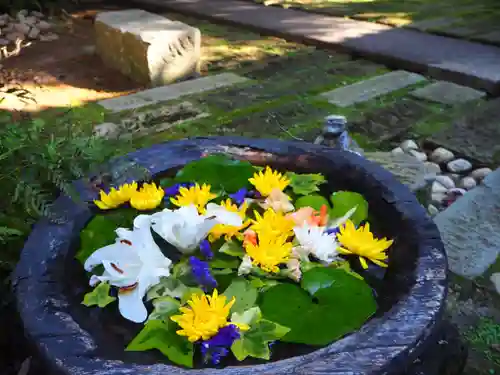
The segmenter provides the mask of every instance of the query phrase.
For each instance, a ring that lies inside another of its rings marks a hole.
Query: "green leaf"
[[[255,305],[257,299],[258,293],[257,289],[252,286],[246,279],[242,278],[235,278],[228,287],[223,294],[227,297],[228,301],[235,297],[235,302],[231,309],[232,314],[235,312],[240,313],[249,309]]]
[[[231,322],[233,323],[244,324],[251,326],[261,319],[262,314],[259,307],[255,306],[241,313],[236,313],[236,312],[231,315]]]
[[[369,317],[375,313],[377,306],[371,289],[369,285],[341,269],[322,268],[315,268],[303,274],[303,286],[305,290],[294,284],[280,284],[263,293],[260,307],[264,318],[274,321],[291,329],[289,333],[281,339],[286,342],[299,343],[311,345],[326,345],[349,333],[359,329]]]
[[[308,195],[313,193],[319,191],[319,185],[325,183],[325,177],[321,174],[297,174],[293,172],[287,172],[286,176],[290,181],[290,186],[295,194],[300,195]]]
[[[175,182],[173,178],[162,178],[159,182],[159,186],[161,186],[163,188],[167,188],[175,184]]]
[[[87,259],[91,255],[100,248],[114,243],[117,236],[115,230],[119,227],[132,227],[134,217],[137,216],[137,211],[132,209],[120,209],[103,214],[99,214],[94,217],[80,233],[80,237],[81,243],[75,258],[83,264]]]
[[[234,355],[240,362],[249,356],[266,360],[270,360],[270,355],[269,342],[280,339],[290,331],[290,329],[268,320],[263,319],[251,326],[250,330],[243,333],[240,339],[236,340],[231,347],[231,349]]]
[[[318,211],[320,211],[322,206],[325,205],[329,208],[330,208],[330,204],[326,198],[320,195],[312,194],[313,195],[309,195],[301,197],[296,200],[295,205],[296,209],[298,209],[304,207],[311,207]]]
[[[151,320],[146,322],[145,326],[126,348],[126,351],[144,351],[154,349],[158,350],[172,361],[177,364],[192,368],[193,366],[193,344],[183,337],[176,334],[178,327],[176,324],[170,321]]]
[[[236,272],[235,271],[234,269],[227,268],[225,269],[215,269],[211,270],[212,275],[228,275]]]
[[[264,291],[276,285],[280,284],[281,283],[277,280],[273,279],[264,279],[250,275],[249,277],[250,279],[250,283],[253,287],[258,289],[260,291]]]
[[[189,288],[178,280],[172,277],[162,277],[159,283],[154,286],[150,288],[147,294],[147,300],[163,297],[169,296],[175,298],[181,298],[187,290]]]
[[[245,254],[245,252],[241,244],[238,243],[233,241],[228,241],[221,246],[219,250],[220,253],[223,253],[228,255],[242,258]]]
[[[180,306],[180,302],[172,297],[167,296],[165,297],[161,297],[153,300],[154,309],[148,318],[148,320],[161,320],[166,321],[169,317],[178,312]]]
[[[181,298],[181,304],[183,304],[185,303],[192,298],[193,295],[201,295],[205,294],[203,290],[199,288],[188,288],[187,290]]]
[[[248,179],[253,176],[255,169],[250,163],[246,161],[234,160],[223,154],[213,154],[190,163],[184,166],[177,174],[175,178],[176,182],[193,182],[210,184],[213,190],[220,189],[230,193],[233,193],[244,187],[249,186]]]
[[[333,207],[330,211],[330,216],[333,218],[339,218],[343,216],[350,210],[356,207],[354,214],[349,218],[356,225],[360,224],[364,220],[368,217],[368,203],[361,194],[355,192],[345,191],[340,191],[332,194],[330,198]]]
[[[88,307],[97,305],[98,307],[103,308],[117,299],[109,295],[110,291],[110,284],[101,282],[95,287],[93,291],[85,294],[82,304]]]
[[[222,269],[228,269],[226,268],[232,269],[236,269],[239,267],[240,261],[239,259],[230,259],[214,258],[214,259],[208,262],[211,268]]]

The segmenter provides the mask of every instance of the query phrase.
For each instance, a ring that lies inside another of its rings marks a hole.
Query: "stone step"
[[[132,94],[115,98],[103,100],[98,102],[103,107],[113,112],[136,109],[143,107],[157,104],[163,102],[180,98],[184,96],[229,86],[247,81],[248,79],[232,73],[223,73],[221,74],[208,76],[164,86],[157,87]]]
[[[460,198],[448,208],[437,215],[434,220],[438,227],[448,255],[450,271],[470,279],[483,276],[490,266],[496,262],[500,254],[500,168],[491,173],[484,179],[483,183]]]
[[[378,76],[346,86],[321,94],[321,96],[333,104],[340,107],[347,107],[351,105],[367,101],[389,93],[426,80],[423,76],[417,74],[404,71],[393,71],[388,73]]]
[[[264,6],[250,2],[237,0],[132,0],[143,8],[148,7],[155,11],[173,10],[177,12],[251,28],[269,34],[308,43],[340,49],[411,71],[422,72],[434,78],[451,81],[495,94],[500,92],[500,48],[452,38],[428,34],[409,29],[395,28],[380,24],[310,13],[298,10]]]
[[[451,105],[464,103],[482,98],[486,96],[485,92],[480,91],[467,87],[455,84],[455,83],[443,81],[438,81],[421,88],[417,89],[410,94],[411,95],[417,98],[439,103]]]

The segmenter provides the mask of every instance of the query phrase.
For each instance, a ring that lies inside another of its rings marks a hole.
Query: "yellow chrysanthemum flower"
[[[384,262],[388,257],[385,251],[392,245],[393,240],[381,239],[376,239],[371,231],[368,223],[356,229],[355,226],[351,220],[347,220],[346,224],[339,228],[339,233],[337,234],[337,238],[341,245],[338,249],[339,253],[347,255],[355,255],[359,256],[360,262],[364,269],[368,268],[367,259],[382,267],[388,267]]]
[[[252,260],[252,264],[258,266],[265,271],[275,273],[279,272],[279,265],[287,262],[291,254],[293,246],[291,242],[287,242],[288,235],[284,234],[276,236],[269,232],[259,234],[257,244],[253,243],[249,241],[244,244],[246,253]]]
[[[269,196],[274,189],[282,191],[290,184],[290,180],[282,175],[280,172],[274,171],[268,166],[263,173],[262,171],[256,172],[253,177],[249,179],[250,183],[255,186],[256,190],[263,196],[265,197]]]
[[[234,296],[226,305],[226,297],[222,295],[218,295],[216,288],[211,296],[194,294],[187,303],[190,307],[182,307],[178,310],[183,314],[172,316],[171,320],[178,324],[182,329],[177,331],[178,335],[187,337],[190,342],[195,342],[201,339],[206,340],[213,336],[223,327],[229,325],[228,318],[231,308],[235,302]],[[244,330],[249,327],[239,327]]]
[[[258,212],[254,211],[255,219],[251,221],[253,222],[251,229],[258,234],[265,233],[269,233],[275,236],[284,235],[291,235],[295,224],[292,218],[288,216],[281,212],[277,212],[272,209],[267,209],[261,216]]]
[[[158,207],[161,203],[164,197],[165,192],[164,192],[163,188],[159,187],[158,188],[154,182],[152,184],[144,183],[140,190],[133,193],[130,199],[130,205],[134,208],[138,210],[150,210]]]
[[[122,184],[118,189],[112,188],[108,194],[101,190],[100,193],[100,200],[94,200],[95,205],[103,210],[107,210],[115,208],[129,201],[133,193],[137,191],[137,182],[133,182],[129,184]]]
[[[243,222],[242,226],[235,226],[220,224],[215,225],[210,232],[208,238],[209,242],[213,242],[224,236],[226,241],[229,241],[231,238],[236,237],[241,240],[243,238],[243,234],[240,232],[244,229],[250,224],[249,220]],[[248,204],[249,203],[245,202],[239,207],[230,200],[232,199],[228,199],[225,201],[221,202],[220,206],[231,212],[235,212],[244,220],[246,216],[246,212],[248,208]]]
[[[186,206],[193,204],[197,207],[199,212],[202,213],[205,211],[205,207],[208,202],[218,196],[210,192],[211,186],[204,183],[201,187],[197,182],[195,185],[190,187],[191,188],[181,187],[179,190],[179,194],[175,197],[170,198],[171,202],[177,206],[181,207]]]

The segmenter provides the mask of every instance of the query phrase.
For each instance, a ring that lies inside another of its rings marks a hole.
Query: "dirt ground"
[[[17,56],[11,56],[0,61],[0,86],[2,91],[13,88],[27,90],[28,94],[23,101],[14,95],[7,95],[4,100],[0,102],[0,109],[12,111],[37,111],[51,107],[72,106],[98,100],[126,94],[142,89],[142,85],[105,66],[95,53],[93,19],[98,10],[84,11],[68,14],[54,21],[56,33],[60,36],[58,40],[47,42],[35,41],[32,45],[22,48]]]

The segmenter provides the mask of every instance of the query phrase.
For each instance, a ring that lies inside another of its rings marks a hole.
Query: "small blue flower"
[[[217,282],[211,273],[208,263],[197,258],[192,255],[189,259],[190,264],[192,273],[197,283],[202,286],[202,289],[206,292],[207,290],[215,288],[217,286]]]
[[[327,230],[325,232],[329,235],[335,234],[335,235],[339,233],[340,229],[340,227],[336,227],[335,228],[331,228],[325,229]]]
[[[202,241],[199,246],[201,253],[205,258],[209,260],[212,259],[213,255],[214,255],[211,249],[211,246],[209,241],[205,239],[205,240]]]
[[[237,192],[233,194],[229,194],[229,196],[238,206],[244,203],[244,201],[248,193],[248,191],[246,188],[242,188],[237,191]]]
[[[211,361],[215,365],[219,364],[221,359],[226,356],[229,352],[228,348],[230,348],[234,342],[236,340],[240,338],[239,328],[235,325],[231,324],[220,329],[216,335],[209,339],[202,342],[201,345],[201,351],[205,362]]]
[[[166,188],[164,188],[165,196],[165,197],[169,197],[178,195],[179,194],[179,190],[182,186],[183,187],[189,188],[195,184],[192,183],[178,183]]]

